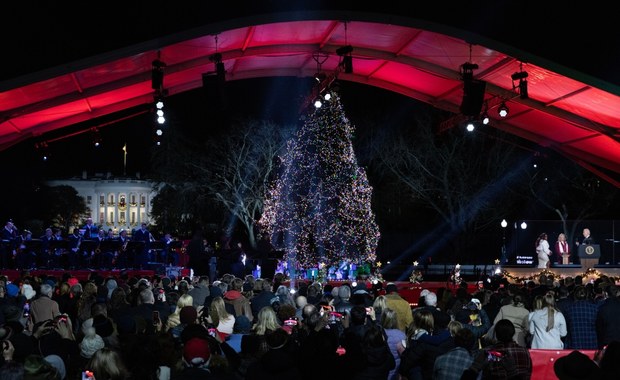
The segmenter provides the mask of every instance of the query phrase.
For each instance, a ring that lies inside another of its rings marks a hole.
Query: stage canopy
[[[454,117],[444,123],[443,128],[453,128],[468,118],[461,112],[465,71],[469,71],[474,82],[481,81],[485,84],[481,94],[481,114],[486,110],[491,119],[490,126],[519,136],[537,144],[543,149],[552,149],[573,160],[615,185],[620,187],[620,90],[618,86],[494,39],[491,31],[485,35],[403,14],[376,12],[313,9],[309,11],[258,12],[235,17],[233,12],[212,15],[208,23],[197,26],[188,22],[187,28],[129,45],[70,61],[58,62],[55,66],[6,78],[0,82],[0,151],[22,141],[39,138],[52,131],[133,109],[147,110],[153,104],[152,72],[154,60],[163,63],[163,86],[168,96],[203,87],[203,75],[216,76],[216,63],[221,60],[226,81],[275,76],[311,77],[321,70],[328,76],[336,74],[339,81],[353,81],[393,91],[454,113]],[[123,27],[110,18],[107,26],[117,38]],[[509,109],[508,117],[501,118],[497,112],[503,102]],[[32,59],[46,60],[45,54],[32,53]],[[527,97],[519,84],[521,80],[527,80]],[[89,17],[82,16],[74,21],[86,25]],[[350,55],[350,67],[342,65]],[[130,28],[126,40],[132,41]],[[47,31],[39,30],[40,37]]]

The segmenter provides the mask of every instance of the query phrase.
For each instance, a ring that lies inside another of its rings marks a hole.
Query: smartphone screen
[[[158,324],[160,323],[159,312],[160,311],[153,311],[152,317],[153,323],[154,324]]]
[[[27,318],[28,316],[29,318],[30,306],[28,302],[27,302],[26,302],[23,307],[23,316]]]
[[[82,380],[90,380],[94,379],[94,376],[92,371],[83,371],[82,374]]]

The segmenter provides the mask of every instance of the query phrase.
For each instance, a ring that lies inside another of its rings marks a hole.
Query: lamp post
[[[506,220],[507,219],[503,219],[500,224],[502,228],[503,232],[503,236],[501,254],[501,262],[502,264],[506,264],[508,260],[507,261],[506,246],[506,228],[508,224]]]

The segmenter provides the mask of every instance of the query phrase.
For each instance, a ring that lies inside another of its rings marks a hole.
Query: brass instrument
[[[127,246],[129,242],[129,240],[126,240],[123,244],[121,248],[121,251],[124,252],[127,250]]]

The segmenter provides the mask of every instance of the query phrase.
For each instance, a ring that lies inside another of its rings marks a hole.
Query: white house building
[[[121,229],[125,229],[130,232],[144,222],[151,224],[150,214],[152,200],[157,193],[152,182],[140,179],[139,174],[134,178],[115,178],[110,175],[97,174],[89,179],[85,171],[81,178],[60,179],[46,181],[49,186],[67,185],[75,188],[79,196],[84,198],[88,214],[98,226],[106,230],[113,229],[116,236]]]

